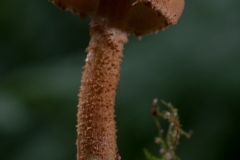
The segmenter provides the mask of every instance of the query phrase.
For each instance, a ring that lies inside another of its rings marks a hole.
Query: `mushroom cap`
[[[176,24],[178,20],[181,15],[184,8],[184,0],[129,0],[130,8],[125,21],[126,23],[124,30],[129,33],[136,34],[134,35],[139,36],[162,30],[172,24]],[[94,16],[97,11],[100,0],[49,0],[59,7],[64,10],[71,10],[75,14],[80,17],[85,17],[88,15]],[[118,12],[121,14],[121,11]]]
[[[98,6],[99,0],[48,0],[50,1],[58,7],[62,9],[63,10],[69,10],[74,14],[82,18],[83,18],[89,15],[93,15],[96,11]]]
[[[153,32],[157,32],[158,30],[162,30],[170,25],[176,24],[182,13],[184,8],[184,0],[137,0],[130,10],[128,24],[130,33],[133,33],[138,36],[151,33]],[[134,1],[136,0],[131,0]]]

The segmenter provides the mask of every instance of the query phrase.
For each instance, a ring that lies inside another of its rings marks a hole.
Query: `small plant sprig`
[[[160,158],[154,156],[149,153],[148,150],[144,149],[144,153],[148,160],[180,160],[180,158],[176,156],[175,151],[179,142],[180,136],[182,135],[186,137],[186,138],[190,138],[193,132],[190,130],[189,132],[185,132],[181,127],[182,127],[179,120],[178,111],[171,103],[168,103],[163,100],[161,100],[162,104],[166,106],[168,109],[168,111],[162,110],[161,111],[158,105],[158,99],[154,98],[152,106],[151,111],[152,114],[158,130],[159,134],[155,139],[155,143],[161,146],[159,151],[160,155]],[[159,121],[159,116],[163,119],[168,121],[169,125],[167,133],[164,135],[163,133],[164,131]]]

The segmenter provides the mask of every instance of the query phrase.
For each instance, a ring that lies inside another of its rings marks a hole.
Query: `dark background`
[[[123,160],[145,160],[142,148],[146,148],[157,156],[159,148],[154,142],[154,137],[158,133],[150,113],[150,108],[154,97],[172,102],[179,110],[180,118],[185,130],[194,129],[194,134],[191,140],[181,139],[176,153],[184,160],[227,160],[239,158],[240,104],[240,0],[204,0],[198,1],[186,0],[184,12],[178,24],[167,29],[163,32],[146,36],[140,41],[135,36],[130,36],[129,43],[125,45],[124,55],[118,92],[116,99],[116,114],[118,142],[119,150]],[[0,160],[74,160],[76,156],[76,148],[75,144],[76,136],[76,117],[78,100],[77,96],[79,89],[82,69],[86,55],[84,51],[90,40],[88,26],[90,19],[80,19],[68,12],[61,11],[46,0],[0,0]]]

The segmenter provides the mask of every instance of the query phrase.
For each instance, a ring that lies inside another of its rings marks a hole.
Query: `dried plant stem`
[[[77,142],[77,160],[115,160],[117,152],[116,137],[116,130],[114,118],[114,108],[116,92],[119,78],[120,65],[122,61],[123,53],[122,55],[123,46],[127,41],[127,34],[115,28],[106,27],[105,23],[98,19],[93,19],[90,25],[91,37],[89,47],[85,50],[88,52],[81,83],[78,108]]]

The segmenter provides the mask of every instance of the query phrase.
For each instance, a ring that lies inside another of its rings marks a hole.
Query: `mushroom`
[[[162,30],[172,24],[176,24],[183,11],[184,5],[184,0],[49,0],[62,9],[66,10],[70,10],[79,17],[93,16],[90,25],[90,31],[91,39],[89,45],[86,50],[88,52],[81,82],[80,92],[79,94],[77,135],[77,160],[113,160],[118,159],[116,140],[116,130],[114,118],[114,109],[115,99],[119,77],[120,65],[122,61],[123,53],[122,55],[123,46],[127,41],[128,35],[133,34],[139,37],[145,34],[147,34]]]

